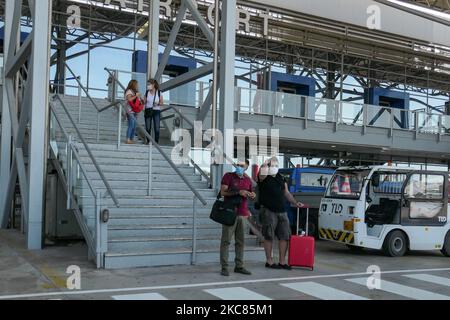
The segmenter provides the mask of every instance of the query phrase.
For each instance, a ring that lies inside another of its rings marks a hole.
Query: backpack
[[[137,97],[133,100],[128,102],[131,108],[134,113],[138,114],[143,111],[144,107],[144,105],[141,100]]]

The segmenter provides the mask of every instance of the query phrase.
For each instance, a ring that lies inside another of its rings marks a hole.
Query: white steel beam
[[[187,83],[194,81],[205,76],[209,74],[213,71],[213,65],[214,64],[210,63],[201,67],[190,71],[164,83],[160,86],[161,91],[167,91],[180,86]]]
[[[28,85],[32,85],[31,100],[31,122],[29,171],[30,175],[29,187],[32,192],[29,192],[29,207],[27,235],[28,239],[28,249],[42,249],[42,229],[44,208],[45,190],[46,163],[47,155],[47,128],[49,99],[48,101],[49,92],[48,88],[49,78],[50,47],[51,43],[51,24],[52,0],[40,0],[39,7],[35,6],[33,26],[34,30],[33,48],[32,52],[33,70],[30,81]]]
[[[208,42],[210,43],[211,47],[214,47],[214,35],[204,18],[202,16],[195,4],[192,0],[183,0],[195,20],[202,31],[205,35],[207,39]]]
[[[159,62],[159,66],[155,76],[156,80],[160,81],[166,67],[172,50],[177,37],[178,33],[183,21],[186,11],[186,5],[182,2],[177,15],[176,20],[169,36],[165,49],[163,56]]]
[[[159,25],[160,21],[160,0],[150,0],[149,12],[148,31],[148,35],[147,72],[147,79],[153,78],[156,74],[158,69],[159,47],[159,33],[160,29]]]
[[[235,67],[236,45],[236,0],[222,1],[220,59],[220,76],[219,83],[220,87],[219,114],[219,129],[223,134],[223,150],[227,156],[233,158],[234,146],[234,116],[235,94]],[[232,170],[231,164],[223,165],[219,172],[219,177],[225,172]]]
[[[0,228],[6,228],[8,220],[9,212],[3,209],[6,206],[8,183],[11,172],[11,152],[12,130],[7,91],[5,81],[4,72],[3,77],[3,84],[2,88],[3,92],[2,97],[2,117],[0,153]],[[14,12],[15,0],[6,0],[5,9],[4,41],[4,71],[7,62],[13,23],[12,19]]]

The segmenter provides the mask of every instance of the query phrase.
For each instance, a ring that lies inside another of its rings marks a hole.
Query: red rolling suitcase
[[[299,229],[299,208],[297,208],[297,234],[292,236],[290,242],[288,264],[293,267],[305,267],[314,270],[315,241],[314,237],[308,236],[309,211],[309,207],[306,207],[307,211],[306,224],[306,235],[298,235]]]

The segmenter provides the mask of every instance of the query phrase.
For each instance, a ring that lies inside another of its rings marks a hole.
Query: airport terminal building
[[[222,175],[231,170],[233,161],[243,156],[251,161],[251,176],[268,156],[278,156],[285,169],[314,168],[310,173],[313,178],[322,170],[360,166],[407,166],[420,169],[448,172],[450,159],[450,20],[442,13],[450,10],[448,0],[430,1],[349,0],[337,1],[331,6],[329,0],[258,0],[1,0],[0,5],[0,44],[1,48],[0,107],[0,228],[16,229],[24,235],[28,250],[45,250],[46,243],[69,239],[80,239],[86,242],[88,258],[101,269],[202,263],[219,261],[220,227],[208,218],[216,197]],[[162,99],[159,140],[146,133],[143,112],[138,117],[135,144],[127,145],[126,91],[130,80],[137,80],[140,93],[145,94],[149,78],[159,81]],[[257,237],[249,234],[246,238],[246,259],[263,260],[263,250]],[[222,161],[211,161],[211,146],[220,141]],[[240,145],[247,147],[242,155]],[[316,187],[312,178],[309,187]]]

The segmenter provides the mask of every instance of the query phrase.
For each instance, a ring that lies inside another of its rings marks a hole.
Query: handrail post
[[[97,112],[97,143],[99,142],[100,136],[99,128],[100,124],[100,114],[101,113]]]
[[[94,215],[95,223],[95,237],[94,235],[95,243],[95,253],[97,268],[101,268],[102,262],[101,251],[101,213],[100,215],[101,209],[101,192],[97,189],[95,196],[95,211]]]
[[[149,196],[151,195],[152,187],[152,166],[153,150],[153,146],[152,141],[149,141],[149,148],[148,153],[149,157],[148,162],[148,191],[147,195]]]
[[[311,97],[309,97],[306,99],[305,108],[305,118],[304,129],[307,129],[308,128],[309,112]]]
[[[78,85],[78,109],[79,107],[78,114],[78,122],[80,125],[81,121],[82,104],[81,101],[81,87],[82,86]]]
[[[442,130],[442,115],[439,115],[438,126],[438,142],[442,141],[441,140]]]
[[[415,129],[415,139],[417,139],[419,130],[419,123],[418,112],[414,112],[414,117],[415,125],[414,123]]]
[[[391,114],[390,121],[390,137],[394,136],[393,135],[394,119],[394,110],[393,108],[389,108],[390,110],[390,116]]]
[[[71,135],[69,135],[67,146],[66,160],[67,164],[66,168],[67,176],[67,210],[70,210],[72,207],[71,199],[72,189],[72,143],[73,139]]]
[[[194,194],[193,203],[193,215],[192,224],[193,222],[192,231],[192,255],[191,264],[195,266],[197,259],[197,198]]]
[[[362,105],[363,109],[363,134],[367,134],[366,133],[368,122],[368,105],[364,104]]]
[[[119,103],[118,121],[118,130],[117,145],[117,149],[120,149],[121,144],[122,126],[122,104]]]

